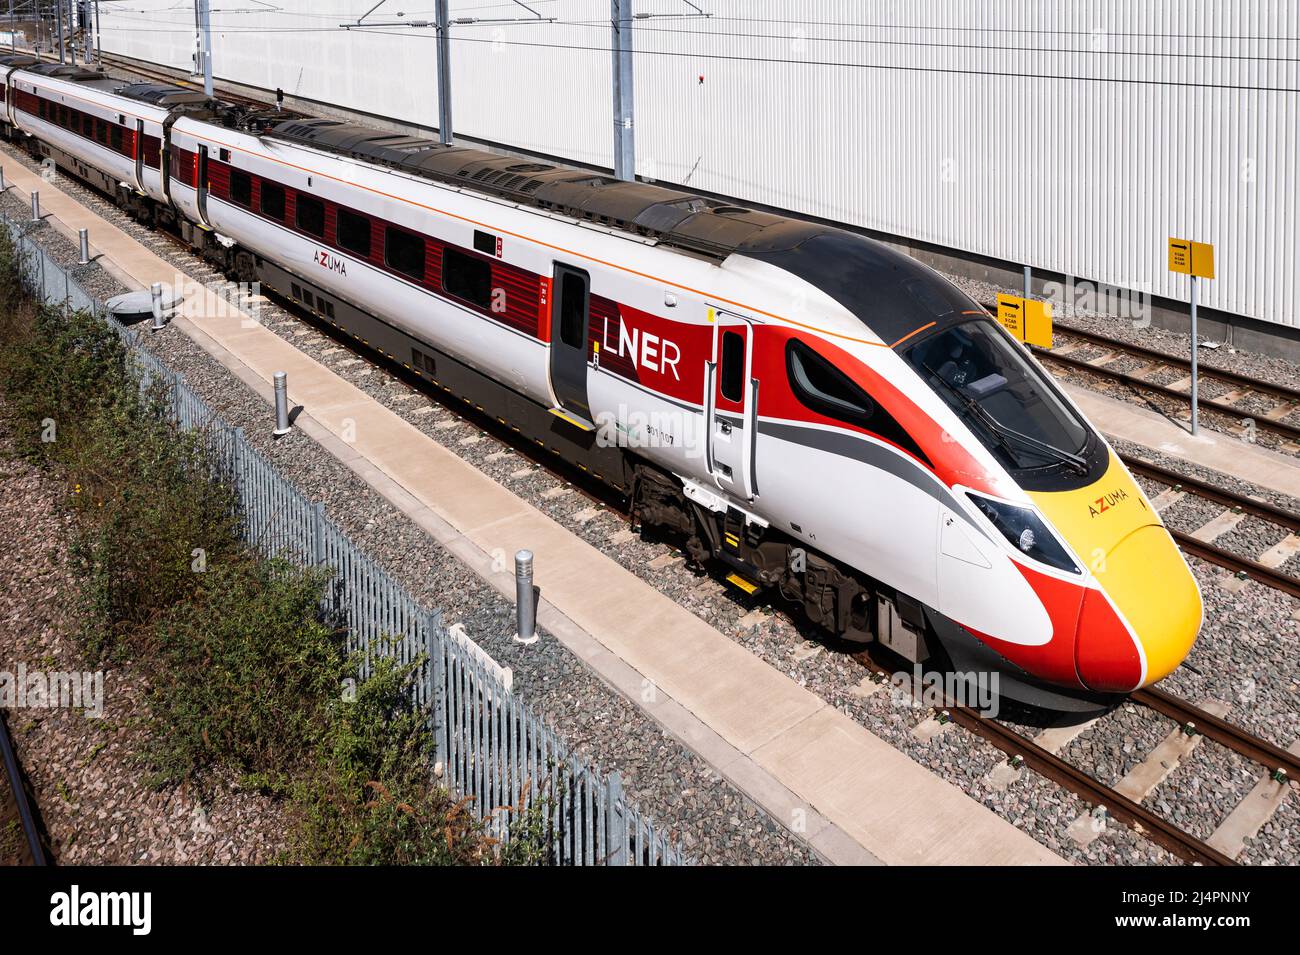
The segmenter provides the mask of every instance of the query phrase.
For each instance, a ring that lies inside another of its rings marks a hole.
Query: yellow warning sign
[[[1168,268],[1174,272],[1210,279],[1215,278],[1214,245],[1171,237],[1168,240]]]
[[[1051,304],[1047,302],[1003,294],[999,294],[997,300],[997,318],[1000,324],[1017,339],[1028,344],[1050,349],[1053,341]]]

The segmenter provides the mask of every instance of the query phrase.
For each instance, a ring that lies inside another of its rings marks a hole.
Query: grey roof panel
[[[604,175],[458,146],[445,146],[431,140],[385,132],[341,121],[295,119],[276,124],[265,135],[385,165],[445,184],[470,189],[582,219],[597,222],[719,261],[737,250],[774,251],[794,247],[811,236],[828,229],[767,213],[717,202],[679,190],[638,182],[627,182]]]

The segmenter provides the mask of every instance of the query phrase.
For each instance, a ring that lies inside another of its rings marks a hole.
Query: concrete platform
[[[169,334],[186,333],[270,402],[272,372],[287,371],[290,402],[306,407],[296,423],[504,594],[513,596],[513,574],[492,570],[492,555],[527,547],[536,553],[536,575],[543,596],[538,621],[604,678],[832,863],[908,864],[1065,864],[1062,859],[955,787],[931,773],[614,562],[313,359],[206,290],[183,303]],[[40,188],[43,209],[69,236],[86,227],[99,262],[132,288],[176,281],[176,269],[48,182],[9,162],[5,178],[23,191]]]

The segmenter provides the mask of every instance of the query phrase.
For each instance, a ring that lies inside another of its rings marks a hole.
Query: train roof
[[[915,259],[882,243],[845,230],[739,206],[656,185],[619,180],[606,175],[375,129],[334,119],[296,118],[274,124],[260,134],[304,145],[601,224],[633,234],[653,238],[660,244],[720,261],[735,253],[774,265],[820,289],[886,342],[926,336],[985,313],[973,300]]]
[[[201,92],[167,84],[140,82],[122,86],[116,91],[118,95],[159,107],[166,108],[184,105],[201,105],[209,99]]]
[[[719,261],[734,252],[745,253],[788,249],[813,236],[836,231],[832,228],[722,202],[656,185],[619,180],[605,175],[459,146],[448,146],[429,139],[378,130],[337,120],[300,118],[279,123],[262,134],[393,168],[444,183],[500,196],[516,202],[596,222]]]
[[[109,92],[116,92],[121,85],[120,81],[115,80],[100,72],[79,66],[49,62],[39,62],[31,61],[27,63],[14,64],[21,67],[23,72],[39,75],[88,86]]]

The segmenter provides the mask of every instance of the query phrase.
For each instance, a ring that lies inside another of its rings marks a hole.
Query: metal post
[[[3,167],[0,167],[0,193],[2,193],[8,189],[8,185],[5,181],[4,176]]]
[[[78,230],[79,244],[79,260],[78,264],[83,266],[89,264],[90,260],[88,233],[88,228],[82,228]]]
[[[632,0],[611,0],[612,33],[611,37],[614,141],[614,170],[616,178],[627,181],[635,181],[635,151],[633,117]]]
[[[1194,437],[1198,432],[1198,343],[1197,320],[1197,278],[1194,274],[1191,278],[1191,296],[1190,300],[1191,330],[1191,433]]]
[[[94,0],[95,41],[96,59],[97,65],[102,66],[102,45],[99,6],[99,0]]]
[[[616,771],[611,771],[605,781],[605,845],[606,855],[605,864],[612,866],[627,866],[628,843],[624,837],[623,808],[619,805],[623,798],[623,790],[620,774]]]
[[[165,327],[162,297],[162,284],[156,282],[151,285],[151,300],[152,318],[150,328],[150,332],[161,332]]]
[[[63,0],[56,0],[57,28],[57,33],[58,55],[60,63],[65,63],[64,35],[63,22]]]
[[[449,14],[449,0],[436,0],[435,12],[437,36],[437,76],[439,111],[439,129],[440,143],[447,146],[452,143],[453,131],[451,97]]]
[[[208,0],[196,0],[201,39],[201,51],[204,86],[204,94],[209,97],[213,97],[213,85],[210,12]]]
[[[277,371],[273,374],[276,426],[273,432],[274,436],[281,436],[288,433],[292,430],[289,420],[289,414],[287,394],[287,374],[282,371]]]
[[[445,780],[448,776],[446,764],[448,757],[446,699],[444,661],[440,636],[443,619],[440,611],[430,611],[425,614],[426,650],[428,661],[429,686],[427,696],[427,704],[430,715],[433,743],[434,775]]]
[[[515,556],[517,611],[517,632],[513,638],[517,642],[530,645],[538,640],[535,630],[536,612],[535,592],[533,582],[533,564],[534,558],[532,552],[527,550],[519,550]]]
[[[1031,292],[1032,270],[1030,266],[1026,265],[1024,268],[1024,290],[1023,297],[1027,299],[1031,297]]]
[[[76,47],[78,18],[77,15],[77,4],[76,0],[67,0],[68,4],[68,14],[69,32],[68,36],[70,59],[70,65],[77,66],[77,61]]]
[[[39,190],[33,190],[31,194],[31,200],[32,222],[39,222],[41,219],[39,194]]]

